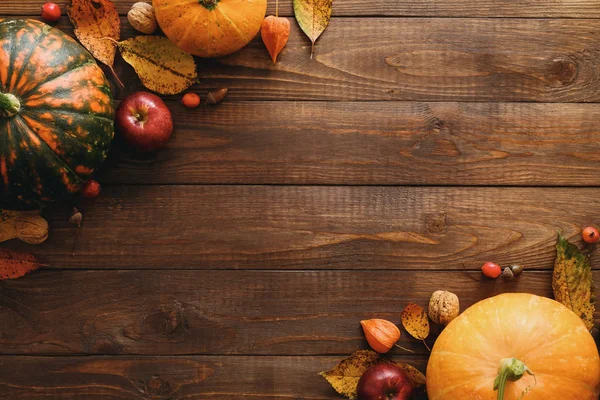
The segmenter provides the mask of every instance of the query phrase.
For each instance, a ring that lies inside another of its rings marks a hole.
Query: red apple
[[[358,383],[357,392],[359,400],[407,400],[412,396],[413,388],[405,373],[399,366],[392,364],[378,364],[371,367],[364,372]]]
[[[165,146],[169,140],[173,130],[173,123],[170,111],[162,100],[157,96],[151,93],[145,92],[137,92],[128,96],[122,101],[117,109],[115,118],[117,130],[122,134],[125,140],[138,150],[149,152],[155,151]]]

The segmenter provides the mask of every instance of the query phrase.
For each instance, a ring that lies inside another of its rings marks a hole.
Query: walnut
[[[49,229],[47,221],[40,216],[34,216],[25,215],[15,218],[15,230],[17,238],[26,243],[31,244],[42,244],[48,237]]]
[[[127,16],[129,21],[133,28],[143,33],[147,34],[151,34],[155,32],[157,28],[157,23],[154,11],[152,5],[144,2],[138,2],[133,5]]]
[[[438,324],[447,325],[460,314],[459,298],[453,292],[439,290],[433,293],[429,302],[428,313],[429,317],[433,322]]]

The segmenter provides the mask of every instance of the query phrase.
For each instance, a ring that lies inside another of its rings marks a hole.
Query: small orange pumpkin
[[[577,315],[561,304],[553,300],[525,293],[500,294],[472,306],[448,325],[435,342],[427,368],[427,391],[430,400],[518,400],[525,393],[522,400],[597,400],[600,393],[600,359],[594,340],[582,321]],[[504,380],[506,384],[504,392],[494,390],[495,383]]]
[[[153,0],[154,11],[159,25],[168,38],[184,51],[202,57],[218,57],[227,55],[239,50],[248,44],[257,34],[265,17],[267,4],[266,0]]]

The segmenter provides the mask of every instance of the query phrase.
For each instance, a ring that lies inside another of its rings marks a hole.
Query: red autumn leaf
[[[16,279],[25,275],[30,272],[35,270],[43,266],[36,258],[36,257],[30,254],[17,252],[5,249],[0,249],[0,280],[12,279]]]

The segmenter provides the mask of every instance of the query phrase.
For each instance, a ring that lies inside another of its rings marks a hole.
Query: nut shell
[[[447,291],[440,290],[433,293],[430,299],[428,310],[428,317],[435,323],[443,325],[447,325],[459,315],[460,309],[459,299],[454,293]]]
[[[47,240],[49,231],[48,222],[40,216],[21,216],[15,220],[15,229],[18,239],[26,243],[35,245],[40,244]]]
[[[147,34],[151,34],[155,32],[157,28],[157,21],[155,15],[154,9],[152,5],[144,2],[139,2],[134,4],[128,13],[127,17],[129,22],[133,28],[143,33]]]

